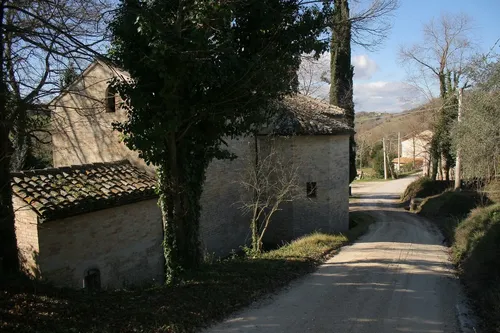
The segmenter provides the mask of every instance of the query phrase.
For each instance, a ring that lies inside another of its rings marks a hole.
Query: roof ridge
[[[52,167],[40,169],[23,170],[12,172],[10,173],[11,177],[28,176],[51,174],[58,173],[66,171],[66,172],[70,172],[77,169],[86,169],[95,167],[100,166],[107,166],[120,165],[131,164],[129,160],[125,159],[121,160],[108,162],[98,162],[82,164],[76,164],[65,166],[56,167]]]

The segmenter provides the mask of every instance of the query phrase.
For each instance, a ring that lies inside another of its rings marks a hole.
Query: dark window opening
[[[116,111],[116,92],[113,87],[108,87],[107,91],[106,92],[106,112],[113,113]]]
[[[316,182],[307,182],[306,186],[307,196],[309,198],[313,198],[317,197],[317,187]]]
[[[101,287],[100,273],[99,269],[90,269],[86,271],[84,278],[84,289],[85,289],[91,292],[98,291],[102,288]]]

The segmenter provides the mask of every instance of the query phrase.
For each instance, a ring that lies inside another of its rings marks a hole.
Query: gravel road
[[[395,208],[394,200],[414,178],[405,178],[400,180],[375,183],[358,183],[353,185],[353,193],[358,199],[351,201],[351,210],[364,210],[376,217],[377,223],[373,224],[368,232],[354,244],[346,247],[320,267],[316,272],[294,283],[282,292],[243,311],[206,331],[211,333],[220,332],[284,332],[291,333],[314,332],[356,333],[411,332],[460,332],[460,322],[457,318],[457,305],[462,304],[460,285],[455,276],[440,235],[427,221],[417,216]]]

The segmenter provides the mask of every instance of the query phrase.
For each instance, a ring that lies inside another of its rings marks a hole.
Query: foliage
[[[207,166],[212,159],[233,157],[224,148],[224,139],[250,133],[267,119],[271,112],[270,103],[297,90],[297,71],[302,53],[322,50],[324,45],[316,40],[323,30],[321,13],[316,6],[304,7],[294,0],[240,1],[219,1],[215,2],[185,1],[179,7],[179,1],[169,0],[142,1],[124,0],[119,7],[111,27],[113,42],[111,54],[117,64],[130,73],[131,80],[117,80],[114,84],[124,101],[129,120],[115,126],[123,133],[128,147],[139,152],[141,158],[157,167],[158,189],[165,227],[164,243],[167,281],[172,282],[183,269],[198,265],[200,258],[198,231],[201,192]]]
[[[372,155],[372,167],[378,177],[383,178],[384,176],[384,158],[383,149],[374,150],[374,151]],[[387,162],[386,160],[387,166],[388,174],[390,177],[390,173],[389,168],[392,168],[392,164],[391,160],[398,156],[393,153],[389,153],[388,155]]]
[[[461,222],[456,229],[454,237],[455,241],[452,247],[454,262],[459,266],[461,275],[469,293],[477,307],[484,324],[484,331],[492,332],[496,332],[500,330],[500,289],[497,284],[500,279],[500,258],[498,254],[500,251],[500,244],[498,240],[500,237],[500,205],[497,204],[486,207],[477,209],[472,212],[469,217]]]
[[[499,91],[495,88],[500,84],[498,71],[500,73],[500,62],[496,61],[492,63],[484,63],[482,68],[476,68],[476,75],[484,81],[478,82],[475,88],[465,96],[463,106],[463,121],[456,123],[453,132],[453,142],[455,147],[461,151],[462,167],[463,177],[468,178],[480,177],[479,178],[491,179],[496,175],[500,174],[500,97]]]
[[[433,180],[428,177],[422,177],[409,184],[405,191],[401,197],[401,202],[407,202],[414,198],[424,198],[438,194],[443,192],[452,186],[452,183],[448,181],[437,181]]]
[[[429,217],[435,218],[442,217],[462,218],[466,216],[475,208],[488,202],[483,202],[483,198],[476,192],[471,191],[457,192],[449,190],[434,196],[427,197],[420,205],[418,210],[419,214]]]
[[[271,139],[266,142],[261,142],[270,146],[269,150],[262,148],[262,144],[256,160],[252,162],[247,171],[243,173],[243,178],[239,183],[242,187],[244,191],[244,196],[239,203],[242,213],[250,215],[250,226],[252,238],[251,251],[254,255],[258,254],[262,251],[263,239],[271,223],[273,216],[277,211],[282,210],[282,206],[299,198],[300,193],[299,189],[298,168],[294,165],[293,160],[287,160],[275,145],[280,144]]]
[[[79,74],[75,66],[74,62],[70,61],[68,67],[64,69],[59,79],[60,83],[59,84],[61,90],[65,89],[66,88],[76,80],[79,76]]]
[[[489,200],[496,203],[500,203],[500,179],[495,179],[487,184],[484,188],[484,190]]]
[[[103,291],[94,295],[79,291],[57,289],[31,281],[21,285],[18,279],[11,283],[8,288],[0,290],[0,327],[3,332],[31,332],[35,330],[40,333],[93,332],[100,333],[137,332],[193,332],[222,319],[232,313],[249,305],[254,301],[285,286],[290,282],[311,272],[332,253],[355,239],[367,230],[373,218],[366,213],[356,212],[351,218],[357,222],[356,226],[344,235],[336,235],[316,233],[301,238],[276,250],[265,253],[255,258],[236,257],[201,266],[198,270],[194,270],[185,275],[183,283],[175,286],[147,287],[136,289],[112,291]]]
[[[329,98],[330,104],[338,106],[344,109],[346,121],[349,126],[354,127],[354,119],[353,82],[354,68],[351,63],[351,33],[352,23],[350,19],[350,14],[348,0],[334,0],[334,7],[330,22],[330,26],[332,33],[330,44],[331,59],[330,66],[330,87]],[[349,182],[352,182],[356,177],[356,158],[354,134],[351,134],[349,140]]]

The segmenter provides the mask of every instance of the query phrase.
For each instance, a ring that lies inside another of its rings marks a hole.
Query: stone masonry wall
[[[277,214],[267,234],[266,241],[274,243],[293,239],[313,231],[334,232],[344,231],[348,229],[348,172],[348,136],[298,136],[291,138],[274,138],[274,145],[288,156],[292,155],[299,174],[299,185],[303,191],[300,197],[291,204],[284,205],[283,210]],[[317,182],[317,198],[307,198],[306,182]],[[261,146],[269,144],[262,141],[269,138],[261,138]]]
[[[206,179],[201,199],[202,209],[200,223],[200,236],[203,250],[209,254],[220,256],[228,255],[231,250],[240,250],[240,246],[247,244],[250,240],[250,216],[244,216],[240,208],[242,200],[249,194],[242,191],[240,183],[248,169],[254,162],[254,137],[246,137],[237,139],[227,140],[230,151],[238,157],[233,160],[215,160],[211,162],[207,170]]]
[[[113,130],[112,123],[125,121],[127,117],[126,111],[120,107],[120,101],[117,94],[116,99],[116,112],[107,112],[105,107],[106,93],[110,81],[116,74],[108,67],[97,62],[90,66],[80,80],[73,85],[71,90],[52,103],[52,121],[53,131],[52,135],[53,147],[53,163],[55,167],[79,164],[102,162],[108,162],[127,159],[132,163],[142,167],[146,166],[143,160],[139,158],[137,153],[130,150],[120,141],[120,133]]]
[[[39,270],[37,261],[39,253],[39,243],[37,227],[38,221],[38,217],[36,213],[29,208],[27,204],[17,197],[13,195],[13,206],[15,214],[15,224],[17,243],[22,267],[25,272],[34,277],[39,277]]]
[[[118,288],[129,285],[158,282],[163,282],[162,224],[160,211],[156,204],[156,199],[134,203],[58,220],[46,222],[38,226],[39,242],[39,256],[38,261],[42,278],[50,281],[59,286],[78,288],[83,287],[83,279],[87,270],[97,268],[100,272],[101,284],[103,288]]]

